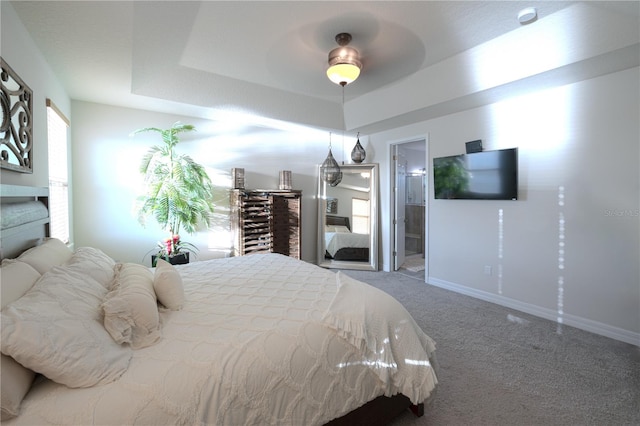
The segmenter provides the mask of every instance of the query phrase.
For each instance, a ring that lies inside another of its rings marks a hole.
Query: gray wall
[[[519,147],[519,201],[433,200],[432,174],[429,169],[428,230],[428,282],[485,299],[637,344],[640,330],[640,253],[639,98],[639,68],[631,69],[552,89],[543,90],[497,103],[370,136],[377,153],[389,153],[392,143],[427,137],[430,166],[434,157],[463,153],[465,141],[482,139],[485,150]],[[383,258],[386,270],[390,264],[391,185],[382,183],[382,239],[387,245]],[[390,161],[380,157],[382,181],[389,182]],[[485,275],[485,266],[491,267],[491,275]]]

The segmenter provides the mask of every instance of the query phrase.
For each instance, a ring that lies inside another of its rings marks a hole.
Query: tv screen
[[[434,190],[436,199],[474,199],[497,200],[517,200],[518,170],[517,147],[503,150],[488,151],[437,158],[433,159]]]

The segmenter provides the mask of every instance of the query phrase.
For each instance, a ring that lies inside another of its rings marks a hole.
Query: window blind
[[[58,110],[50,99],[47,99],[48,146],[49,186],[50,231],[51,237],[57,238],[66,243],[70,243],[69,220],[69,199],[68,176],[68,140],[69,120]]]

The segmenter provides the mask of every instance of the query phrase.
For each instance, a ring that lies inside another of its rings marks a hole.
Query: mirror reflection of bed
[[[323,180],[318,168],[318,240],[317,265],[327,268],[365,270],[378,270],[378,183],[378,164],[357,164],[341,165],[342,178],[339,184],[332,186]]]
[[[369,234],[365,234],[352,232],[349,218],[340,216],[327,215],[326,219],[325,236],[325,258],[337,260],[365,262],[369,262],[369,252],[370,238]]]

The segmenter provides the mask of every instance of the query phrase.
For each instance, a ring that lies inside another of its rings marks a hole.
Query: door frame
[[[402,167],[404,170],[400,173],[399,168],[402,159],[397,158],[402,152],[401,144],[393,144],[393,180],[394,184],[392,189],[394,202],[392,208],[393,213],[392,222],[393,246],[392,267],[392,271],[397,271],[405,261],[406,257],[406,179],[407,174],[405,157],[403,157],[404,163]],[[401,173],[405,181],[403,182],[397,178]],[[398,212],[402,212],[401,216]]]
[[[425,144],[425,167],[427,172],[425,176],[425,221],[424,225],[425,229],[424,247],[423,247],[425,262],[425,282],[428,282],[429,272],[429,207],[430,201],[432,168],[429,162],[430,157],[429,150],[430,146],[428,133],[423,135],[395,141],[390,144],[390,148],[389,167],[390,167],[389,192],[391,196],[391,203],[390,208],[391,212],[390,237],[390,257],[391,271],[395,271],[395,255],[396,247],[395,228],[394,224],[396,208],[396,170],[394,157],[397,145],[401,145],[410,143],[423,141]]]

